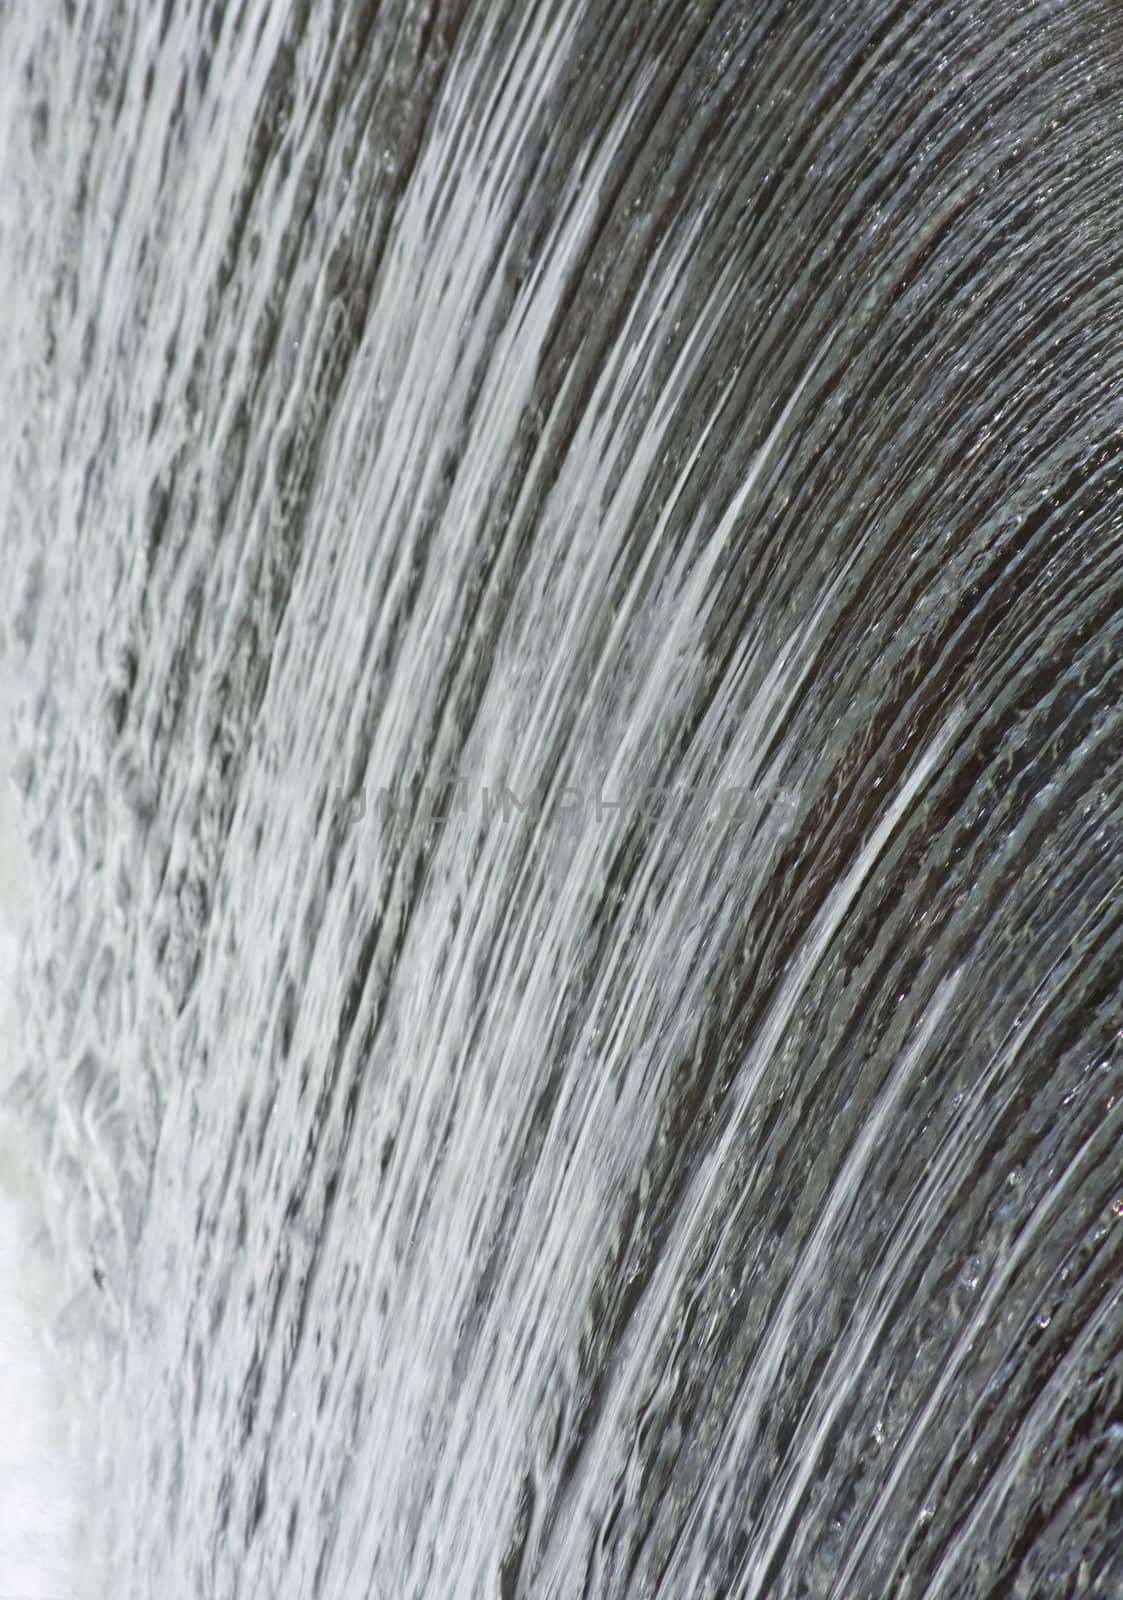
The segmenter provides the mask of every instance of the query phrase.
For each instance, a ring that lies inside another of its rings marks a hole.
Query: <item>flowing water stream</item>
[[[46,1600],[996,1600],[1123,1595],[1123,12],[1095,0],[0,0],[0,518],[7,1012],[0,1065],[0,1592]]]

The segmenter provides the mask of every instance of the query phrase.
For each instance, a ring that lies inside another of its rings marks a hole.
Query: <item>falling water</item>
[[[0,1080],[15,1165],[1,1163],[0,1592],[90,1600],[856,1600],[1123,1595],[1123,853],[1123,14],[1114,0],[800,0],[3,0],[0,4],[0,488],[11,989]]]

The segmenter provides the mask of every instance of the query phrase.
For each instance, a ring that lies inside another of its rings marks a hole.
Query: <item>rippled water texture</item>
[[[0,1219],[41,1281],[26,1358],[60,1375],[85,1521],[64,1596],[46,1565],[0,1570],[0,1590],[103,1600],[860,1600],[1123,1595],[1123,851],[1123,12],[1114,0],[737,4],[706,0],[0,0],[0,493],[10,914],[21,929],[1,1087],[51,1247],[6,1202]],[[43,1411],[28,1448],[66,1474]],[[63,1517],[40,1473],[38,1509],[64,1549]],[[26,1483],[8,1430],[0,1489]]]

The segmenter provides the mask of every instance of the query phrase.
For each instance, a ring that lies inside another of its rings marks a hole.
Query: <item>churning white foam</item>
[[[67,1459],[63,1384],[50,1350],[49,1329],[54,1305],[52,1255],[38,1179],[11,1109],[5,1104],[19,1047],[20,1021],[14,986],[30,907],[30,876],[16,796],[5,768],[0,771],[0,1600],[70,1600],[74,1593],[72,1551],[76,1498]]]

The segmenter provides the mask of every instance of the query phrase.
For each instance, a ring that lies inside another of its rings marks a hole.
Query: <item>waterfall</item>
[[[35,1600],[938,1600],[1123,1594],[1123,895],[1123,122],[1123,12],[1105,0],[315,0],[0,0],[0,634],[5,784],[0,910],[8,914],[0,1183],[0,1594]]]

